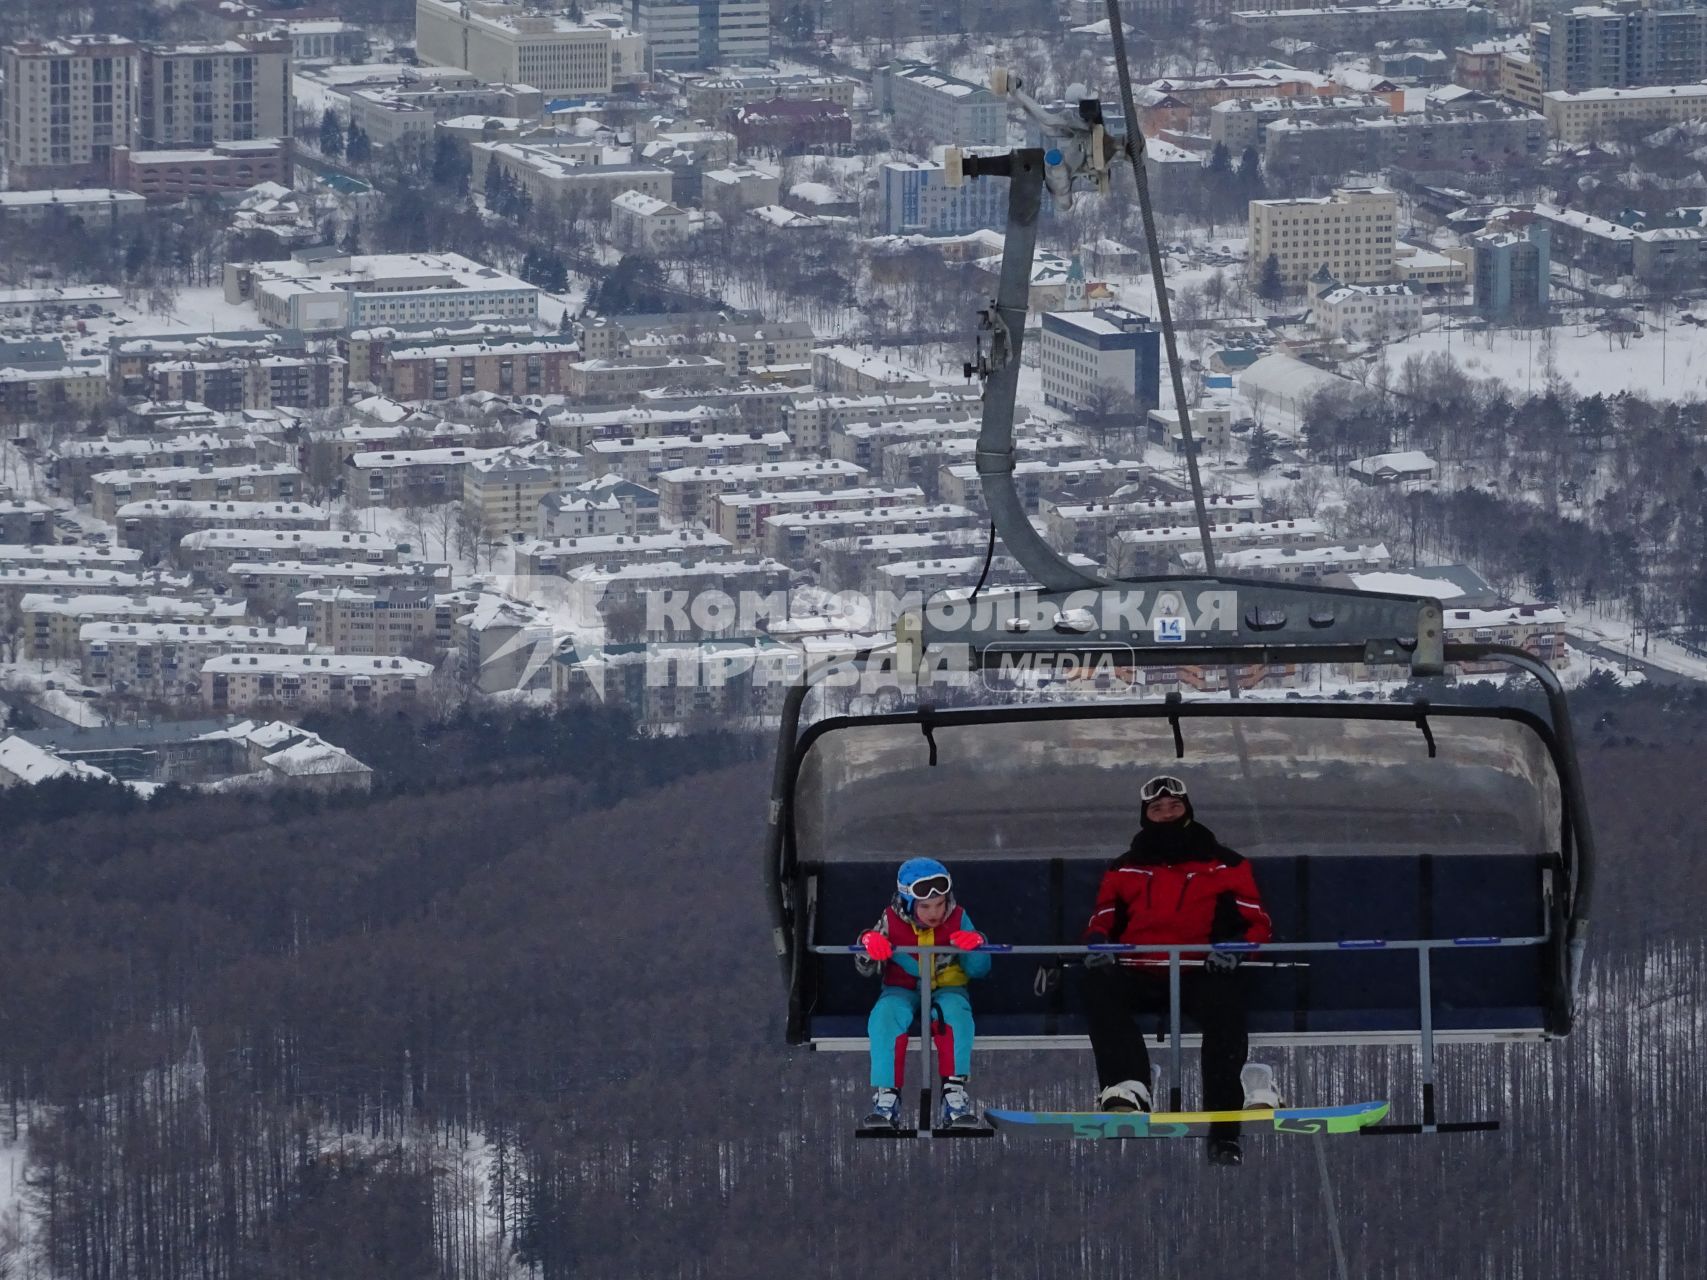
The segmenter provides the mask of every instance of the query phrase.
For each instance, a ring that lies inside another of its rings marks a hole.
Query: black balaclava
[[[1181,818],[1173,822],[1159,823],[1150,818],[1147,803],[1141,807],[1141,829],[1134,838],[1128,856],[1152,858],[1164,862],[1176,862],[1201,851],[1205,845],[1213,845],[1213,835],[1195,821],[1194,810],[1189,795],[1181,798],[1185,811]]]

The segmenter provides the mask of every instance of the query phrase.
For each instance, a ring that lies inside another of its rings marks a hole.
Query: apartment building
[[[1202,535],[1195,523],[1120,529],[1112,534],[1106,546],[1106,562],[1109,572],[1121,578],[1168,574],[1181,566],[1181,556],[1195,551],[1201,560]],[[1219,566],[1234,551],[1261,549],[1312,549],[1328,545],[1330,539],[1324,524],[1312,518],[1264,522],[1245,520],[1211,524],[1209,532]]]
[[[296,595],[296,622],[312,646],[341,654],[403,655],[429,660],[436,652],[441,629],[450,625],[455,607],[445,602],[429,587],[396,585],[365,589],[341,585],[311,589]]]
[[[845,111],[853,107],[860,88],[860,82],[850,77],[815,73],[743,71],[739,73],[691,79],[684,86],[688,111],[697,118],[718,123],[729,113],[745,106],[782,100],[832,103]]]
[[[179,539],[174,564],[204,579],[224,579],[235,563],[314,562],[397,564],[399,559],[399,544],[377,533],[324,529],[296,529],[212,528],[188,532]]]
[[[799,449],[821,452],[829,449],[835,431],[855,423],[900,422],[929,418],[953,421],[979,418],[981,403],[978,387],[950,386],[941,388],[927,387],[915,392],[902,391],[867,394],[827,394],[796,397],[782,412],[782,425]]]
[[[331,706],[358,707],[378,705],[396,699],[412,699],[424,688],[435,670],[430,663],[397,656],[260,654],[228,654],[208,660],[202,667],[200,681],[203,704],[213,711],[226,712],[257,706]]]
[[[0,489],[0,537],[8,544],[36,544],[51,539],[53,510],[45,504],[32,500],[15,497]]]
[[[880,509],[901,505],[917,505],[925,500],[925,491],[918,487],[857,486],[839,490],[804,490],[783,492],[763,489],[736,493],[722,493],[713,497],[711,526],[716,534],[744,552],[762,545],[768,522],[773,517],[796,512]]]
[[[457,500],[464,494],[464,472],[472,462],[496,456],[501,450],[466,447],[385,450],[353,453],[346,461],[345,493],[353,505],[370,506],[434,505]]]
[[[1053,408],[1072,410],[1098,403],[1104,395],[1131,396],[1141,410],[1159,405],[1160,334],[1150,318],[1124,308],[1113,307],[1084,311],[1047,312],[1042,318],[1041,363],[1044,401]]]
[[[427,338],[394,341],[386,345],[379,362],[379,383],[386,395],[402,401],[440,400],[484,391],[501,395],[558,395],[566,389],[568,368],[579,356],[578,348],[568,337],[549,336],[473,337],[450,340]]]
[[[137,106],[136,149],[146,151],[211,148],[215,143],[290,137],[291,131],[291,45],[287,36],[242,34],[216,43],[143,46]]]
[[[606,475],[577,484],[559,493],[549,495],[540,503],[538,532],[543,538],[624,533],[633,535],[656,533],[660,527],[660,498],[657,490],[613,475]]]
[[[1616,141],[1622,124],[1633,123],[1648,129],[1673,121],[1698,121],[1707,115],[1707,83],[1682,83],[1629,88],[1600,87],[1576,91],[1554,91],[1543,94],[1542,109],[1549,133],[1559,141],[1569,144]],[[1702,17],[1707,19],[1707,10],[1701,10]]]
[[[1449,48],[1491,28],[1491,12],[1475,0],[1394,0],[1390,3],[1309,8],[1236,10],[1229,15],[1233,31],[1255,49],[1276,40],[1306,41],[1331,49],[1372,47],[1377,40],[1425,39]]]
[[[662,387],[699,388],[728,384],[729,372],[723,362],[706,355],[650,353],[623,358],[584,360],[569,363],[566,376],[566,392],[572,397],[597,403],[611,403],[629,398],[645,390]]]
[[[986,88],[965,82],[921,62],[896,62],[875,69],[872,78],[873,103],[881,113],[892,116],[895,135],[928,146],[940,145],[1000,147],[1007,142],[1006,104]]]
[[[1249,209],[1250,272],[1260,278],[1265,260],[1271,256],[1277,260],[1281,281],[1286,288],[1301,288],[1313,274],[1324,267],[1337,280],[1352,283],[1379,283],[1393,279],[1397,196],[1390,190],[1378,187],[1366,189],[1337,189],[1331,197],[1251,201]]]
[[[675,177],[670,167],[634,160],[632,148],[611,148],[596,143],[478,142],[471,146],[476,187],[482,183],[488,165],[495,164],[539,206],[567,201],[588,202],[602,208],[627,191],[635,191],[663,201],[673,201]]]
[[[728,540],[704,529],[687,529],[637,535],[622,533],[586,536],[567,536],[525,542],[515,549],[516,574],[531,577],[561,577],[587,566],[613,567],[650,561],[706,562],[729,557],[735,549]]]
[[[573,570],[568,577],[590,600],[595,600],[611,641],[620,643],[642,640],[654,643],[697,638],[730,638],[732,634],[754,634],[756,629],[742,624],[766,621],[755,616],[730,618],[725,610],[708,611],[691,607],[696,597],[715,592],[734,600],[765,598],[775,601],[774,617],[787,618],[791,569],[775,560],[684,559],[668,561],[648,560],[610,566],[590,565]]]
[[[287,502],[181,500],[164,498],[128,502],[117,509],[114,516],[118,545],[138,549],[151,559],[171,557],[184,535],[196,530],[229,527],[276,530],[325,530],[330,528],[330,512],[305,503]]]
[[[690,435],[591,441],[585,452],[586,469],[593,476],[615,474],[639,483],[653,483],[662,472],[692,466],[716,466],[784,461],[793,457],[795,451],[786,433],[754,431],[735,433],[697,433]]]
[[[543,410],[540,421],[542,438],[556,445],[583,453],[593,440],[691,434],[726,429],[732,419],[702,405],[696,405],[679,411],[644,407],[630,407],[596,410],[569,409],[560,403]]]
[[[1330,339],[1355,340],[1416,332],[1422,325],[1423,294],[1406,283],[1365,285],[1335,285],[1318,294],[1312,305],[1312,316],[1318,332]]]
[[[424,64],[464,68],[484,82],[531,85],[549,96],[608,95],[616,83],[637,80],[644,72],[644,39],[616,20],[578,19],[560,8],[492,0],[416,0],[416,53]]]
[[[88,622],[79,627],[81,681],[88,685],[105,685],[117,692],[164,697],[199,692],[201,667],[212,658],[236,653],[303,654],[311,644],[306,631],[299,627],[240,625],[221,626],[200,622]]]
[[[80,628],[92,622],[198,622],[209,618],[210,608],[200,603],[138,591],[131,594],[83,593],[23,594],[16,607],[21,624],[20,655],[40,661],[79,660],[81,655]],[[244,616],[241,604],[235,609],[238,621]]]
[[[326,343],[313,348],[299,336],[270,330],[199,335],[166,335],[114,338],[109,345],[109,389],[114,396],[168,402],[194,402],[218,412],[276,408],[322,409],[342,405],[347,395],[347,362]]]
[[[1335,123],[1352,119],[1371,119],[1390,114],[1391,109],[1387,101],[1372,94],[1319,96],[1312,94],[1295,97],[1251,98],[1231,99],[1217,104],[1209,110],[1210,141],[1223,145],[1235,159],[1251,146],[1261,152],[1265,146],[1267,126],[1281,120],[1296,120],[1320,123]]]
[[[1059,550],[1100,558],[1105,555],[1111,539],[1122,530],[1174,526],[1195,520],[1194,503],[1187,501],[1152,498],[1148,499],[1117,498],[1091,503],[1042,501],[1040,511],[1049,541]],[[1255,522],[1262,512],[1262,501],[1256,497],[1205,495],[1206,509],[1214,525]]]
[[[709,524],[712,518],[712,504],[717,494],[755,489],[783,490],[835,490],[854,486],[866,476],[865,469],[840,460],[820,459],[717,466],[691,466],[664,471],[657,476],[661,519],[675,527],[696,523]]]
[[[467,117],[483,119],[478,133],[484,133],[484,120],[536,120],[542,113],[545,95],[531,85],[477,83],[469,87],[453,84],[404,82],[397,84],[356,89],[348,94],[351,121],[367,135],[375,149],[411,141],[431,144],[438,125]]]
[[[540,502],[558,490],[561,479],[560,469],[517,450],[498,450],[469,462],[462,470],[462,498],[464,512],[474,520],[484,536],[511,536],[532,534],[537,530]]]
[[[1550,296],[1550,232],[1546,222],[1530,217],[1509,219],[1505,226],[1491,226],[1471,240],[1474,256],[1474,304],[1479,314],[1498,323],[1545,316]]]
[[[246,600],[252,615],[259,618],[295,617],[295,601],[302,592],[340,587],[363,589],[397,585],[422,585],[426,570],[423,566],[379,563],[275,560],[271,561],[236,561],[225,571],[224,578],[234,597]]]
[[[679,206],[637,190],[625,190],[610,200],[611,238],[620,246],[634,252],[657,254],[682,243],[698,223],[695,218]]]
[[[1580,6],[1551,14],[1547,21],[1530,24],[1530,39],[1536,71],[1543,91],[1577,92],[1596,88],[1683,85],[1707,78],[1707,8],[1663,2]]]
[[[0,191],[0,226],[38,225],[56,217],[74,218],[90,230],[112,230],[144,213],[147,201],[135,192],[102,187],[83,189],[48,188],[37,190]],[[5,121],[4,112],[0,110],[0,125]]]
[[[295,467],[262,462],[241,465],[134,468],[98,473],[91,477],[91,509],[96,518],[120,524],[119,509],[134,503],[171,499],[183,502],[220,502],[231,500],[248,503],[287,503],[300,494],[304,477]]]
[[[1229,576],[1263,578],[1312,586],[1331,574],[1383,571],[1391,567],[1392,558],[1384,544],[1354,546],[1272,547],[1238,549],[1217,556],[1218,571]],[[1203,554],[1200,550],[1181,552],[1177,562],[1186,573],[1203,573]]]
[[[801,320],[766,321],[757,312],[693,312],[657,315],[645,314],[593,318],[578,325],[578,336],[586,359],[611,359],[653,354],[706,354],[724,363],[735,376],[743,377],[754,368],[807,363],[816,338],[809,324]],[[693,430],[707,429],[703,423]]]
[[[631,0],[630,10],[633,27],[645,39],[653,68],[701,68],[719,65],[737,67],[761,65],[770,59],[770,0]]]
[[[0,49],[0,69],[5,87],[3,129],[9,186],[20,189],[95,186],[108,183],[113,147],[127,145],[137,108],[140,47],[116,36],[84,35],[43,42],[23,42]]]
[[[98,359],[69,356],[62,342],[51,340],[0,341],[0,423],[35,421],[50,415],[88,415],[106,400],[106,380]]]
[[[765,553],[792,564],[809,564],[820,555],[828,542],[894,534],[933,533],[983,528],[986,517],[967,508],[946,503],[785,512],[771,515],[767,522],[763,542]]]
[[[853,131],[852,118],[847,108],[830,101],[777,98],[736,107],[729,114],[729,127],[742,153],[765,150],[787,153],[820,148],[832,148],[851,144]]]
[[[1093,458],[1075,460],[1045,459],[1020,461],[1015,465],[1013,475],[1015,487],[1026,510],[1037,513],[1043,500],[1059,501],[1069,498],[1088,500],[1105,497],[1123,485],[1140,483],[1144,478],[1144,468],[1136,461]],[[940,500],[984,511],[982,484],[973,461],[946,466],[941,469],[938,492]]]

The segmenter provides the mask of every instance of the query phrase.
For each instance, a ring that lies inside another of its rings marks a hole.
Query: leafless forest
[[[1196,1144],[856,1144],[848,1134],[863,1064],[781,1047],[780,983],[768,950],[757,866],[767,764],[726,740],[709,752],[678,745],[643,778],[632,742],[556,744],[598,775],[596,786],[520,760],[475,776],[469,744],[404,749],[447,765],[429,788],[326,809],[213,797],[135,812],[11,820],[0,859],[0,1064],[11,1119],[27,1138],[31,1245],[0,1238],[0,1272],[90,1278],[732,1277],[853,1273],[927,1259],[952,1276],[1335,1275],[1326,1204],[1337,1214],[1351,1275],[1371,1277],[1686,1277],[1707,1268],[1703,1044],[1699,752],[1707,737],[1707,703],[1653,693],[1579,709],[1605,859],[1590,1018],[1566,1044],[1515,1051],[1449,1050],[1443,1097],[1457,1116],[1502,1116],[1497,1135],[1330,1140],[1324,1150],[1330,1202],[1310,1143],[1253,1139],[1243,1170],[1208,1169]],[[1409,1054],[1372,1051],[1284,1060],[1282,1074],[1297,1097],[1392,1096],[1412,1108]],[[976,1081],[986,1101],[1080,1105],[1090,1084],[1086,1058],[990,1055]],[[461,1151],[472,1142],[487,1154],[491,1179],[477,1179]]]

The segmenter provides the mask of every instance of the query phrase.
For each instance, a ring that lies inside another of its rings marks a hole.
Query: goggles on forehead
[[[1185,783],[1176,777],[1162,774],[1147,781],[1140,790],[1141,801],[1146,804],[1165,795],[1181,799],[1187,797],[1187,789]]]
[[[939,897],[946,897],[951,891],[951,878],[945,874],[938,874],[924,877],[907,884],[897,884],[902,892],[914,900],[922,900]]]

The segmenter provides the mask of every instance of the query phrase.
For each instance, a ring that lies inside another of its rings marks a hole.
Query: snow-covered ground
[[[1627,344],[1583,324],[1566,323],[1543,332],[1551,333],[1552,363],[1557,375],[1581,394],[1631,392],[1662,399],[1689,399],[1707,395],[1707,331],[1673,318],[1666,329],[1650,328]],[[1548,386],[1548,343],[1542,332],[1495,329],[1480,331],[1441,328],[1422,332],[1386,347],[1387,362],[1396,369],[1411,355],[1448,354],[1470,377],[1502,379],[1517,395],[1543,392]]]

